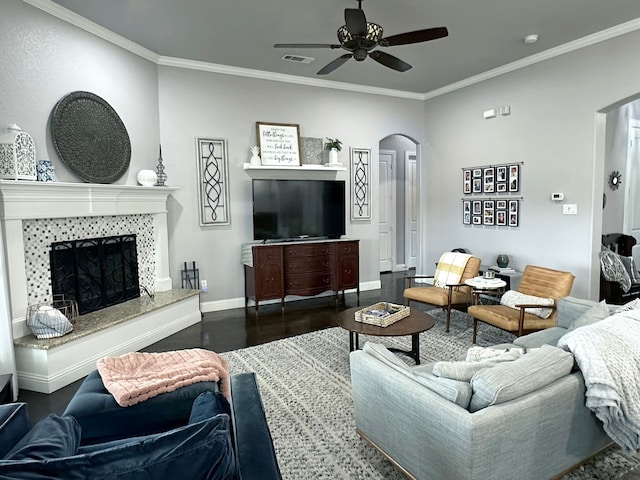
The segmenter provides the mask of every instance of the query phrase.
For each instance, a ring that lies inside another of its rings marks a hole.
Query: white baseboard
[[[203,302],[200,305],[200,309],[203,313],[228,310],[238,308],[244,308],[245,304],[244,296],[239,298],[227,299],[215,301]],[[360,284],[360,292],[379,289],[381,288],[381,280],[376,280],[374,281],[364,282]],[[285,298],[287,302],[301,300],[311,298],[309,297],[304,297],[293,296]],[[279,299],[263,301],[259,304],[263,305],[280,303]],[[316,296],[319,297],[333,295],[333,292],[326,292]],[[348,289],[345,293],[355,293],[357,289]],[[248,305],[253,306],[254,302],[250,300]]]

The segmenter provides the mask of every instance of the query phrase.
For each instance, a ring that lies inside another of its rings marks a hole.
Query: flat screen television
[[[253,191],[253,227],[255,240],[281,240],[325,237],[336,239],[345,234],[345,182],[330,180],[296,180],[254,179],[252,187]]]

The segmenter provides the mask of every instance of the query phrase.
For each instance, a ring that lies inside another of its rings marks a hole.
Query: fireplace
[[[116,236],[56,242],[51,245],[50,258],[51,286],[53,295],[63,294],[66,299],[77,300],[78,310],[81,315],[129,300],[140,296],[136,241],[136,235],[129,234]]]

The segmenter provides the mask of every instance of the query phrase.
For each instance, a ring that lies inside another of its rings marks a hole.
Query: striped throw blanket
[[[443,288],[450,284],[459,284],[467,263],[471,255],[457,252],[446,252],[440,257],[434,276],[434,285]]]
[[[124,407],[133,405],[163,393],[174,391],[181,387],[203,381],[219,381],[221,391],[229,401],[230,395],[228,372],[228,365],[225,359],[214,352],[203,349],[187,349],[183,350],[156,353],[136,352],[128,353],[118,357],[105,357],[97,361],[97,367],[105,387],[114,397],[117,403]]]

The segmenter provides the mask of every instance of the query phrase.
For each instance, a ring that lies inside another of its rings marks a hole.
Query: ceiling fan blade
[[[409,32],[407,32],[402,34],[394,35],[384,38],[379,41],[379,46],[390,46],[403,45],[423,42],[445,37],[448,36],[448,31],[446,27],[439,27]]]
[[[354,55],[351,54],[344,54],[331,62],[324,67],[316,73],[319,75],[324,75],[330,73],[336,69],[341,66],[349,59]]]
[[[396,57],[385,52],[377,50],[369,53],[370,58],[383,65],[400,72],[404,72],[412,68],[412,66]]]
[[[331,44],[292,44],[280,43],[278,44],[274,44],[274,48],[329,48],[334,49],[341,48],[341,45]]]
[[[352,36],[365,36],[367,32],[367,23],[365,15],[363,10],[359,9],[354,9],[346,8],[345,11],[345,21],[347,29]]]

